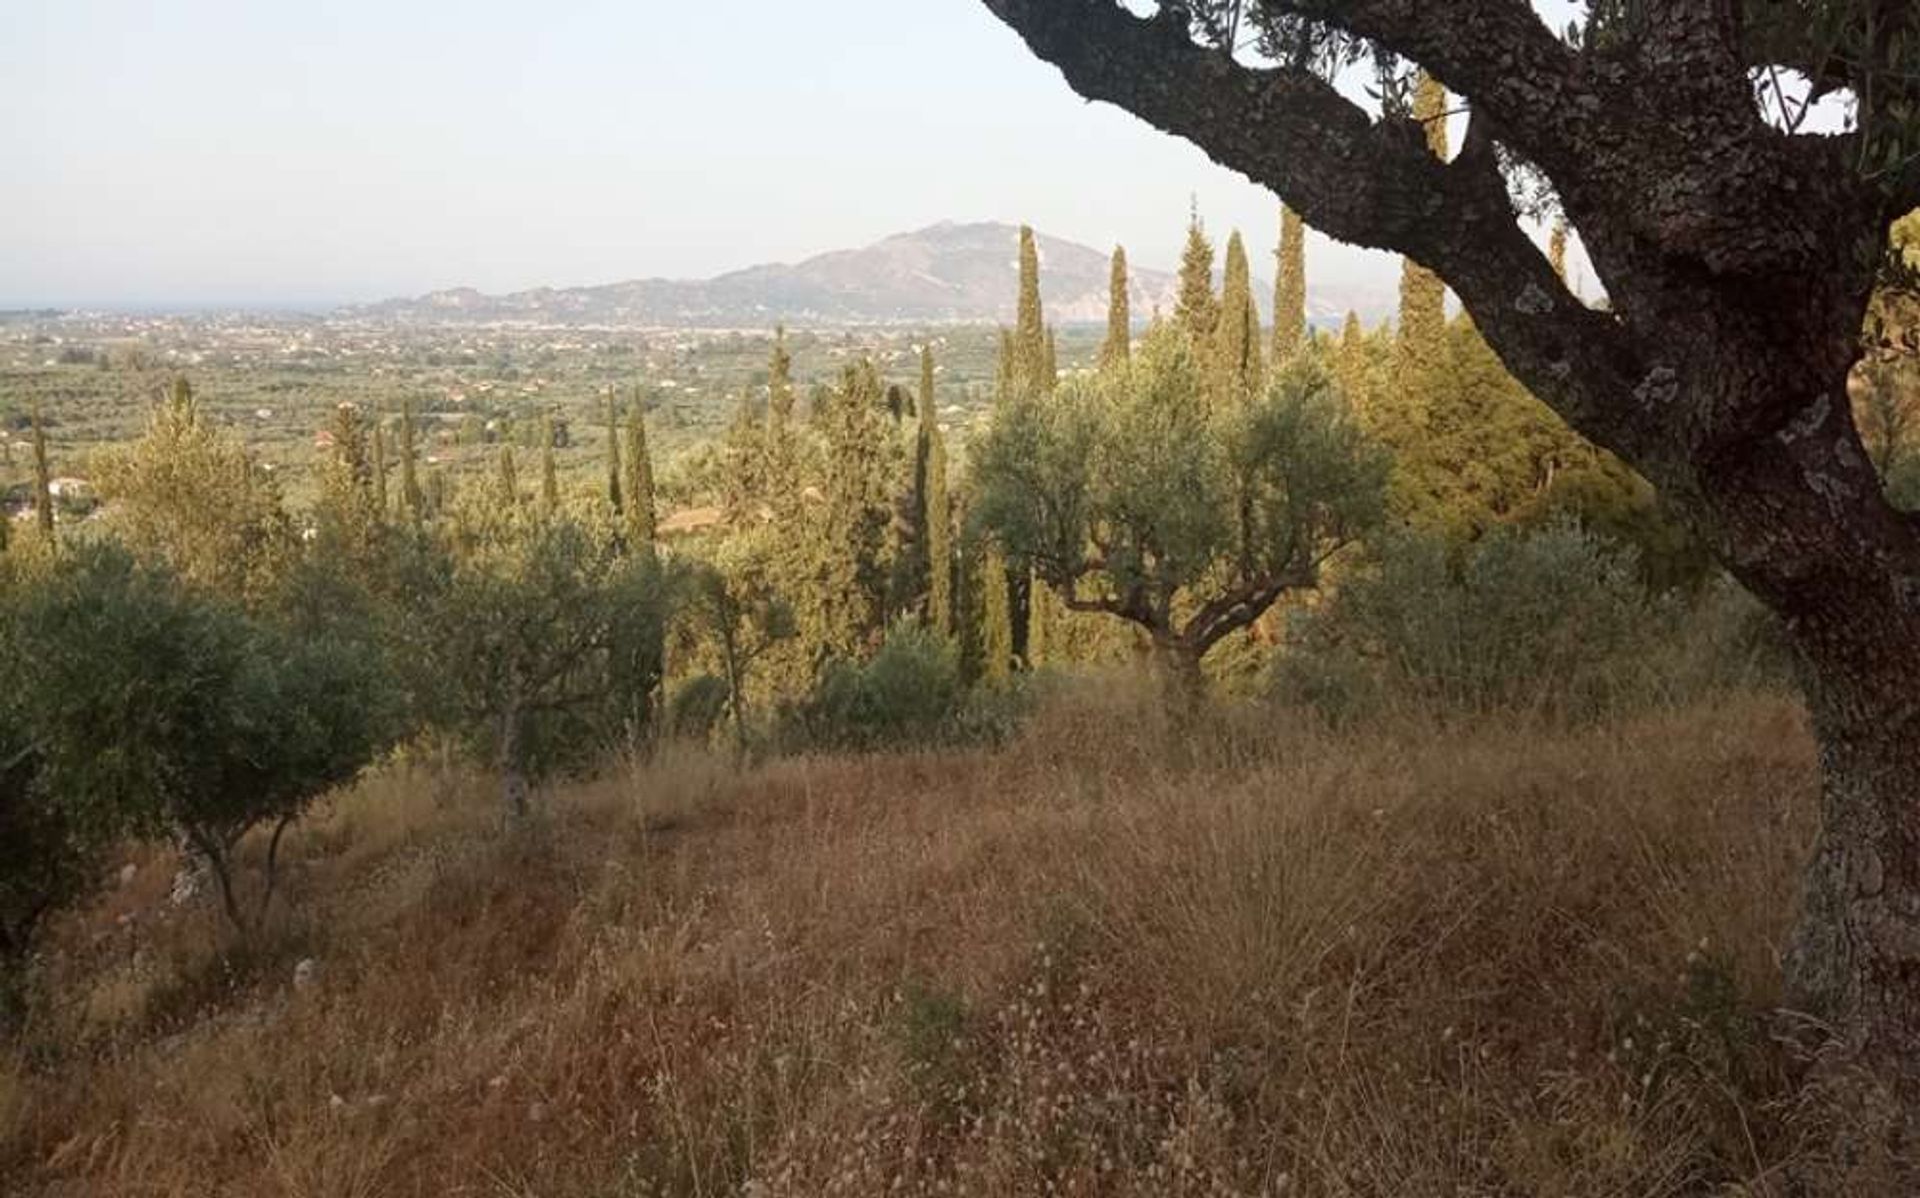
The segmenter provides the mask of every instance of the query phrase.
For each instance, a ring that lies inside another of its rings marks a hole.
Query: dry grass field
[[[1778,962],[1815,813],[1812,740],[1791,700],[1759,694],[1582,729],[1415,718],[1343,732],[1250,706],[1179,742],[1125,689],[1086,688],[1054,701],[1004,750],[782,760],[742,772],[698,750],[670,750],[603,781],[555,790],[536,828],[501,829],[486,780],[392,767],[289,834],[285,903],[250,944],[224,938],[211,905],[169,903],[173,861],[141,856],[130,879],[50,935],[48,982],[68,999],[37,1017],[0,1075],[0,1190],[25,1195],[275,1196],[988,1195],[1635,1196],[1902,1193],[1896,1163],[1823,1153],[1836,1123],[1873,1118],[1807,1081],[1805,1050],[1818,1036],[1776,1014]]]

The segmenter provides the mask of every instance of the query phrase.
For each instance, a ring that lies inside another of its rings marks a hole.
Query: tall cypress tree
[[[40,407],[37,401],[32,406],[30,417],[32,449],[35,473],[34,490],[34,506],[36,521],[42,535],[50,541],[54,537],[55,517],[52,488],[52,474],[47,437]]]
[[[889,573],[885,560],[889,527],[896,512],[886,457],[892,433],[883,416],[884,387],[870,359],[847,367],[840,387],[827,402],[822,429],[826,452],[825,484],[816,561],[812,635],[817,645],[832,655],[847,655],[862,648],[878,630]]]
[[[1258,315],[1252,296],[1250,267],[1241,236],[1236,230],[1228,240],[1218,318],[1212,349],[1214,387],[1217,401],[1224,403],[1245,402],[1258,390],[1262,370]]]
[[[995,397],[997,402],[1004,402],[1013,395],[1018,376],[1017,365],[1018,352],[1012,331],[1003,327],[1000,331],[1000,345],[996,373],[996,388]]]
[[[916,455],[919,536],[927,571],[926,625],[943,637],[952,633],[952,587],[951,510],[947,487],[944,442],[938,423],[931,347],[922,346],[918,439]]]
[[[417,473],[415,440],[416,436],[412,399],[403,399],[399,429],[400,443],[401,500],[409,520],[418,524],[424,516],[424,504]]]
[[[1040,293],[1038,253],[1034,234],[1030,226],[1022,225],[1019,234],[1019,274],[1016,324],[1014,332],[1015,353],[1013,371],[1016,385],[1047,392],[1053,387],[1053,377],[1046,372],[1047,336]]]
[[[1213,247],[1206,235],[1196,207],[1191,215],[1181,261],[1175,319],[1186,331],[1195,347],[1204,347],[1209,344],[1217,321],[1218,307],[1213,288]]]
[[[1099,363],[1103,369],[1128,360],[1131,352],[1130,284],[1126,254],[1123,247],[1115,246],[1110,265],[1109,307],[1106,337],[1100,352]]]
[[[610,503],[616,515],[623,514],[622,475],[620,445],[620,433],[615,389],[611,386],[607,389],[605,410],[608,488]]]
[[[517,472],[511,444],[502,444],[498,458],[498,491],[500,501],[505,508],[517,507],[520,501],[520,496],[517,480]]]
[[[388,507],[387,462],[384,417],[377,417],[372,425],[372,480],[374,509],[381,522],[386,519]]]
[[[1367,334],[1356,312],[1349,309],[1333,354],[1332,370],[1350,407],[1365,422],[1371,418]]]
[[[557,512],[560,504],[560,499],[555,452],[555,432],[553,417],[549,414],[543,419],[541,431],[542,451],[542,507],[549,513]]]
[[[783,438],[790,423],[794,404],[794,390],[791,377],[792,358],[786,346],[784,325],[778,325],[769,361],[768,428],[774,439]]]
[[[1056,330],[1050,324],[1046,330],[1039,374],[1039,381],[1042,392],[1051,393],[1057,385],[1058,374]]]
[[[644,404],[636,389],[627,429],[625,507],[625,531],[629,549],[651,553],[656,540],[657,528],[653,476],[644,420]]]
[[[1276,255],[1278,262],[1275,290],[1272,359],[1276,368],[1296,354],[1305,344],[1307,324],[1307,303],[1304,252],[1304,223],[1299,214],[1283,204],[1281,210],[1281,233]]]
[[[1002,682],[1009,676],[1015,652],[1014,635],[1008,588],[1009,568],[1006,558],[995,549],[987,546],[982,555],[978,570],[980,629],[978,635],[982,653],[981,663],[982,677],[989,682]]]

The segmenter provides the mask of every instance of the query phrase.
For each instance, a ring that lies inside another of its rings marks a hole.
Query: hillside
[[[859,248],[824,253],[795,264],[764,264],[702,280],[644,279],[589,287],[540,288],[493,297],[469,288],[439,291],[413,299],[394,299],[352,310],[357,315],[415,323],[520,322],[533,324],[663,327],[763,327],[781,320],[792,325],[1011,322],[1017,287],[1017,227],[1005,223],[942,223]],[[1042,293],[1050,320],[1063,324],[1098,322],[1106,319],[1109,252],[1041,233]],[[1167,272],[1136,268],[1132,272],[1132,307],[1137,318],[1172,309],[1176,279]],[[1349,306],[1374,307],[1364,299],[1324,295],[1310,298],[1311,315],[1320,323],[1337,320]],[[1270,295],[1271,284],[1260,282],[1255,294]]]
[[[540,836],[503,834],[486,785],[401,770],[373,779],[287,839],[291,878],[282,922],[243,954],[216,954],[213,911],[167,901],[173,861],[161,850],[130,860],[125,883],[59,929],[51,965],[78,999],[41,1033],[42,1064],[0,1057],[0,1173],[23,1195],[994,1195],[1682,1195],[1904,1192],[1867,1162],[1824,1177],[1807,1147],[1834,1111],[1788,1084],[1783,1049],[1763,1033],[1801,854],[1815,818],[1812,745],[1792,703],[1759,695],[1577,732],[1504,721],[1448,730],[1413,722],[1340,737],[1294,720],[1246,719],[1172,763],[1151,714],[1107,689],[1056,707],[1007,750],[782,760],[742,774],[684,747],[618,776],[551,794]],[[1783,1189],[1789,1168],[1813,1188]]]

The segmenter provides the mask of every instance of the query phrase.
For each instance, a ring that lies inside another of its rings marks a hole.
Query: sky
[[[0,40],[0,306],[329,306],[464,285],[491,292],[657,277],[696,277],[853,246],[946,219],[1020,222],[1104,249],[1120,242],[1141,265],[1173,266],[1192,197],[1215,234],[1241,227],[1260,274],[1277,237],[1277,202],[1269,193],[1113,107],[1085,103],[975,0],[694,0],[548,0],[544,3],[339,0],[303,5],[241,0],[3,0]],[[1391,286],[1394,261],[1315,238],[1309,245],[1309,275],[1320,287]]]

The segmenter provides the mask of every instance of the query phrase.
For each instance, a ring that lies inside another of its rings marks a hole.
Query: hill
[[[944,223],[896,235],[865,247],[824,253],[795,264],[760,265],[702,280],[647,279],[573,288],[544,287],[492,297],[470,288],[437,291],[417,298],[391,300],[350,310],[356,315],[412,323],[510,323],[658,327],[763,327],[782,320],[796,326],[818,325],[1011,322],[1017,287],[1017,228],[1006,223]],[[1108,252],[1041,233],[1042,293],[1051,320],[1065,325],[1105,320],[1108,288]],[[1132,275],[1132,305],[1137,318],[1172,309],[1176,278],[1167,272],[1136,268]],[[1351,304],[1320,296],[1311,311],[1316,321],[1334,322]],[[1270,284],[1256,284],[1257,295],[1270,295]]]
[[[1852,1176],[1815,1178],[1806,1145],[1833,1110],[1791,1087],[1781,1046],[1762,1033],[1803,850],[1817,817],[1812,745],[1793,703],[1758,694],[1581,730],[1499,721],[1445,727],[1415,719],[1342,734],[1253,712],[1173,762],[1146,696],[1104,686],[1067,694],[1004,750],[788,759],[739,772],[696,747],[670,747],[648,765],[549,794],[537,836],[503,830],[487,783],[400,769],[375,777],[287,835],[282,916],[251,945],[220,952],[206,901],[170,902],[171,854],[147,849],[95,908],[63,919],[47,951],[70,1001],[26,1053],[0,1054],[0,1174],[15,1195],[979,1195],[1638,1195],[1911,1194],[1857,1161]],[[1809,1188],[1776,1185],[1790,1164]]]

